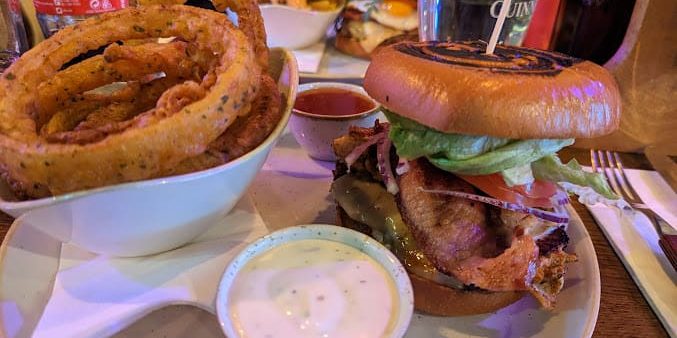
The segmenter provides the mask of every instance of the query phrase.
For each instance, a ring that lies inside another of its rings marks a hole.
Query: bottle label
[[[129,6],[129,0],[33,0],[34,5],[37,13],[43,14],[68,16],[75,15],[83,15],[96,14],[118,10]]]
[[[535,0],[528,1],[516,1],[512,3],[508,12],[507,18],[512,18],[529,17],[532,15],[535,8]],[[498,18],[500,10],[503,4],[503,1],[494,1],[490,7],[490,15],[494,18]]]
[[[20,5],[19,0],[9,0],[9,9],[15,13],[21,13],[21,9]]]

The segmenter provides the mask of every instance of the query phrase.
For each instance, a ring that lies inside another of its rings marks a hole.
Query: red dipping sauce
[[[294,109],[303,112],[316,115],[335,116],[347,116],[360,114],[369,111],[376,107],[372,100],[364,95],[348,90],[337,88],[316,88],[298,94],[295,102]]]

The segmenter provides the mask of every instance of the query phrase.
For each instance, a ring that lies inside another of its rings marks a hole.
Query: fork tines
[[[624,167],[618,153],[614,152],[590,149],[592,168],[594,172],[601,172],[606,178],[614,192],[618,195],[629,201],[635,201],[638,196],[630,184],[625,174]]]
[[[626,176],[624,168],[618,153],[614,152],[590,149],[590,154],[593,171],[603,174],[616,194],[622,197],[631,204],[633,208],[638,209],[647,216],[656,229],[659,239],[659,245],[674,268],[677,270],[677,235],[672,234],[672,232],[664,230],[662,224],[664,220],[646,205],[633,188]]]

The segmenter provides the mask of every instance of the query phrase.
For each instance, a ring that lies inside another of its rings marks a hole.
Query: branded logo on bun
[[[598,65],[557,53],[517,47],[497,46],[494,55],[485,55],[486,43],[473,41],[454,43],[428,42],[404,42],[381,48],[373,56],[364,81],[366,92],[382,104],[389,123],[378,123],[372,128],[352,128],[350,132],[334,141],[334,150],[338,158],[332,190],[337,203],[338,221],[341,225],[363,231],[387,245],[408,269],[414,287],[416,309],[430,314],[453,316],[492,312],[530,293],[548,310],[554,307],[557,295],[563,287],[567,264],[576,261],[576,256],[565,251],[569,239],[566,232],[569,219],[566,207],[569,192],[585,195],[586,199],[617,205],[623,203],[612,192],[601,175],[583,171],[575,160],[564,165],[555,153],[573,143],[575,137],[592,137],[609,133],[618,127],[620,116],[620,95],[611,75]]]

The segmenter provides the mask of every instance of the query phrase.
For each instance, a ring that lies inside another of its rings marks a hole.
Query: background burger
[[[338,158],[332,190],[337,203],[339,224],[367,233],[389,247],[408,269],[414,288],[416,309],[427,313],[450,316],[492,312],[513,302],[530,292],[545,308],[552,309],[563,284],[567,264],[576,260],[576,256],[566,252],[568,215],[564,206],[568,201],[567,191],[582,195],[589,201],[618,202],[601,175],[584,172],[575,161],[562,165],[555,152],[573,143],[575,137],[592,137],[609,133],[619,126],[620,96],[611,75],[598,65],[556,53],[523,48],[498,46],[494,55],[485,55],[486,44],[479,42],[452,43],[416,42],[397,44],[383,48],[374,54],[364,81],[366,92],[382,104],[389,123],[377,124],[372,128],[353,128],[350,133],[334,141],[334,150]]]
[[[362,58],[369,58],[371,53],[381,44],[389,44],[401,41],[417,41],[418,19],[416,0],[385,0],[381,1],[363,0],[349,1],[337,22],[337,31],[335,41],[335,45],[337,49],[347,54]]]

